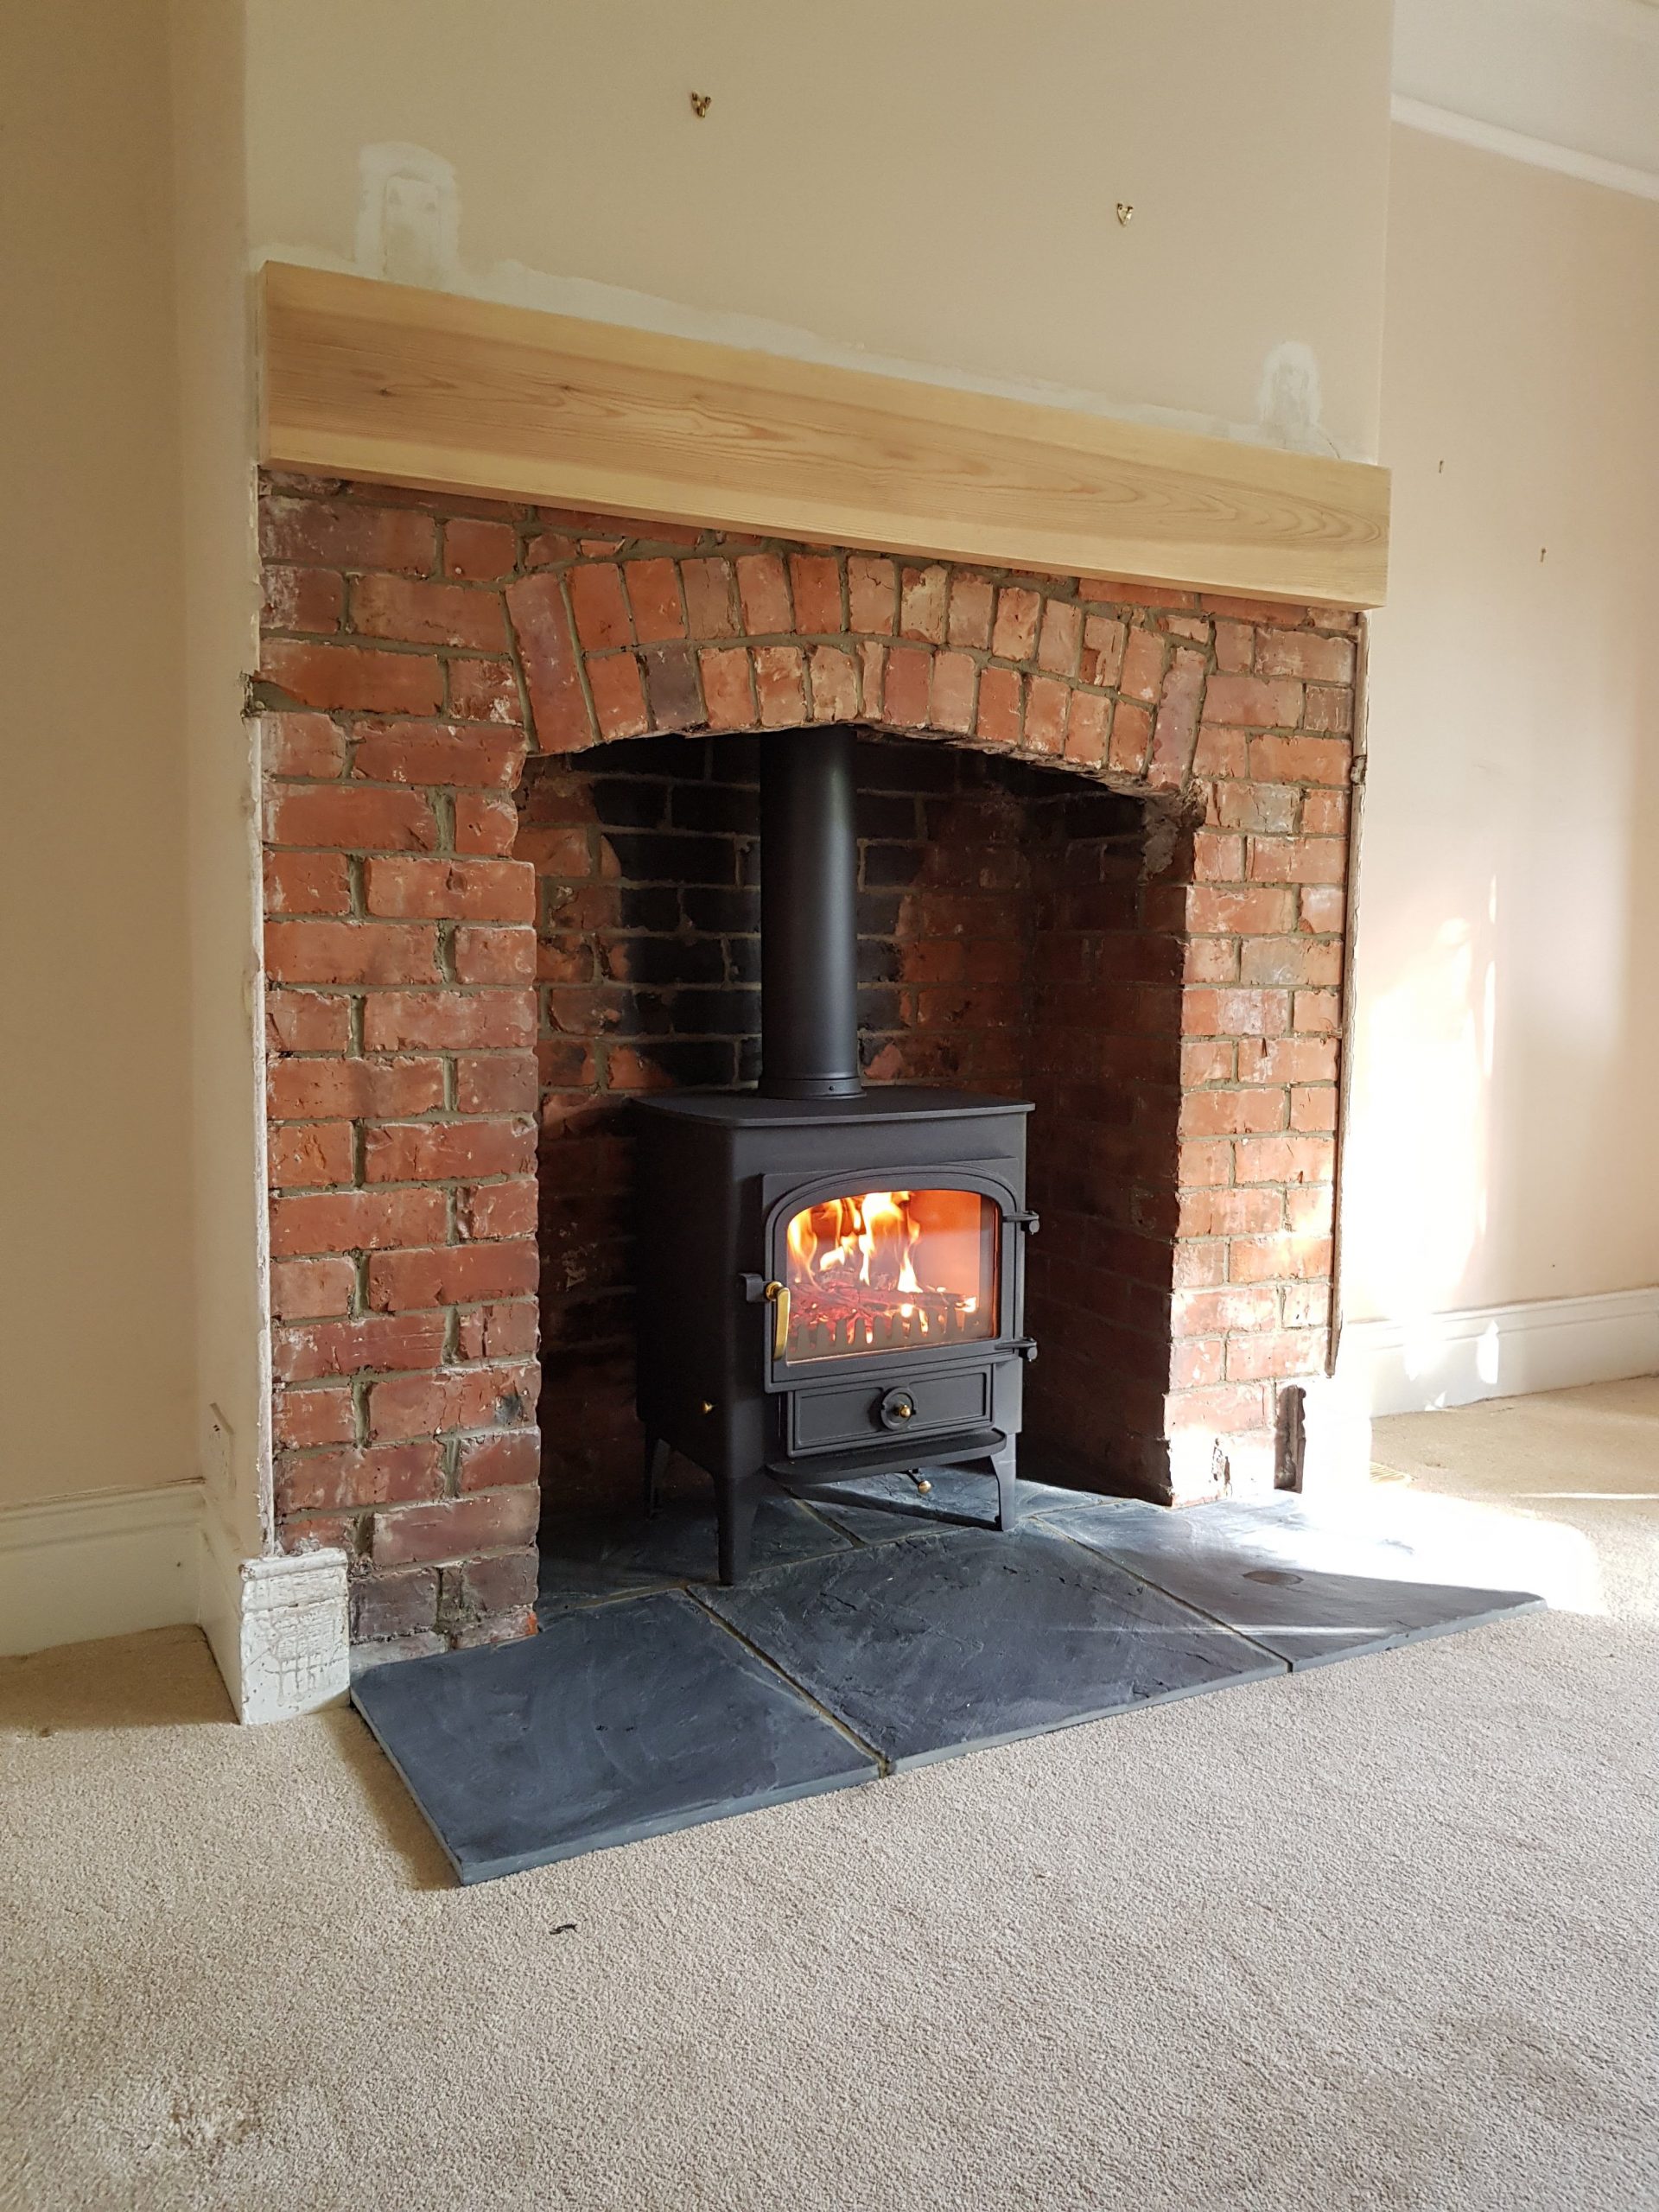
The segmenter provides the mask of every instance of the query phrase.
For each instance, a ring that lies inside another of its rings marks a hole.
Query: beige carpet
[[[1547,1572],[1563,1609],[1287,1681],[1230,1690],[461,1893],[361,1726],[344,1713],[258,1732],[232,1726],[203,1643],[185,1630],[52,1653],[0,1667],[5,2012],[0,2036],[0,2204],[32,2212],[126,2208],[495,2212],[554,2207],[899,2212],[1120,2206],[1127,2212],[1616,2212],[1659,2202],[1654,1719],[1658,1700],[1659,1379],[1384,1424],[1378,1445],[1400,1511],[1483,1548],[1496,1569],[1524,1559]]]

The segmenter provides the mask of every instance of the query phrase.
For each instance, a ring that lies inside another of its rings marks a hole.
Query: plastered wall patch
[[[454,169],[448,161],[418,146],[399,141],[366,144],[359,156],[359,194],[355,237],[355,261],[360,273],[397,283],[439,289],[454,288],[459,278],[459,197]]]

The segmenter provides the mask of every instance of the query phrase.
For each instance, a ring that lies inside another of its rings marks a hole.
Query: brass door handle
[[[773,1280],[765,1285],[763,1295],[773,1308],[772,1357],[782,1361],[787,1355],[790,1325],[791,1294],[784,1282]]]

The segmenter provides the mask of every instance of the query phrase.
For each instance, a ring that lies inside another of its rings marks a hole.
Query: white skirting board
[[[206,1503],[203,1484],[193,1481],[145,1491],[97,1493],[76,1499],[0,1510],[0,1656],[181,1624],[203,1625],[239,1717],[250,1722],[286,1718],[343,1700],[349,1688],[345,1556],[337,1551],[247,1559],[239,1556]]]
[[[1444,1313],[1408,1322],[1370,1319],[1344,1325],[1338,1358],[1336,1383],[1343,1397],[1373,1417],[1440,1408],[1659,1372],[1659,1287],[1637,1290]]]

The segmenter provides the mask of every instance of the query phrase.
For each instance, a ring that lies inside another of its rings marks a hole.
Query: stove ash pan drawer
[[[993,1367],[989,1364],[973,1369],[918,1376],[895,1384],[874,1380],[791,1393],[786,1398],[784,1424],[786,1448],[791,1456],[887,1439],[899,1446],[907,1435],[918,1438],[988,1421],[993,1406]]]

